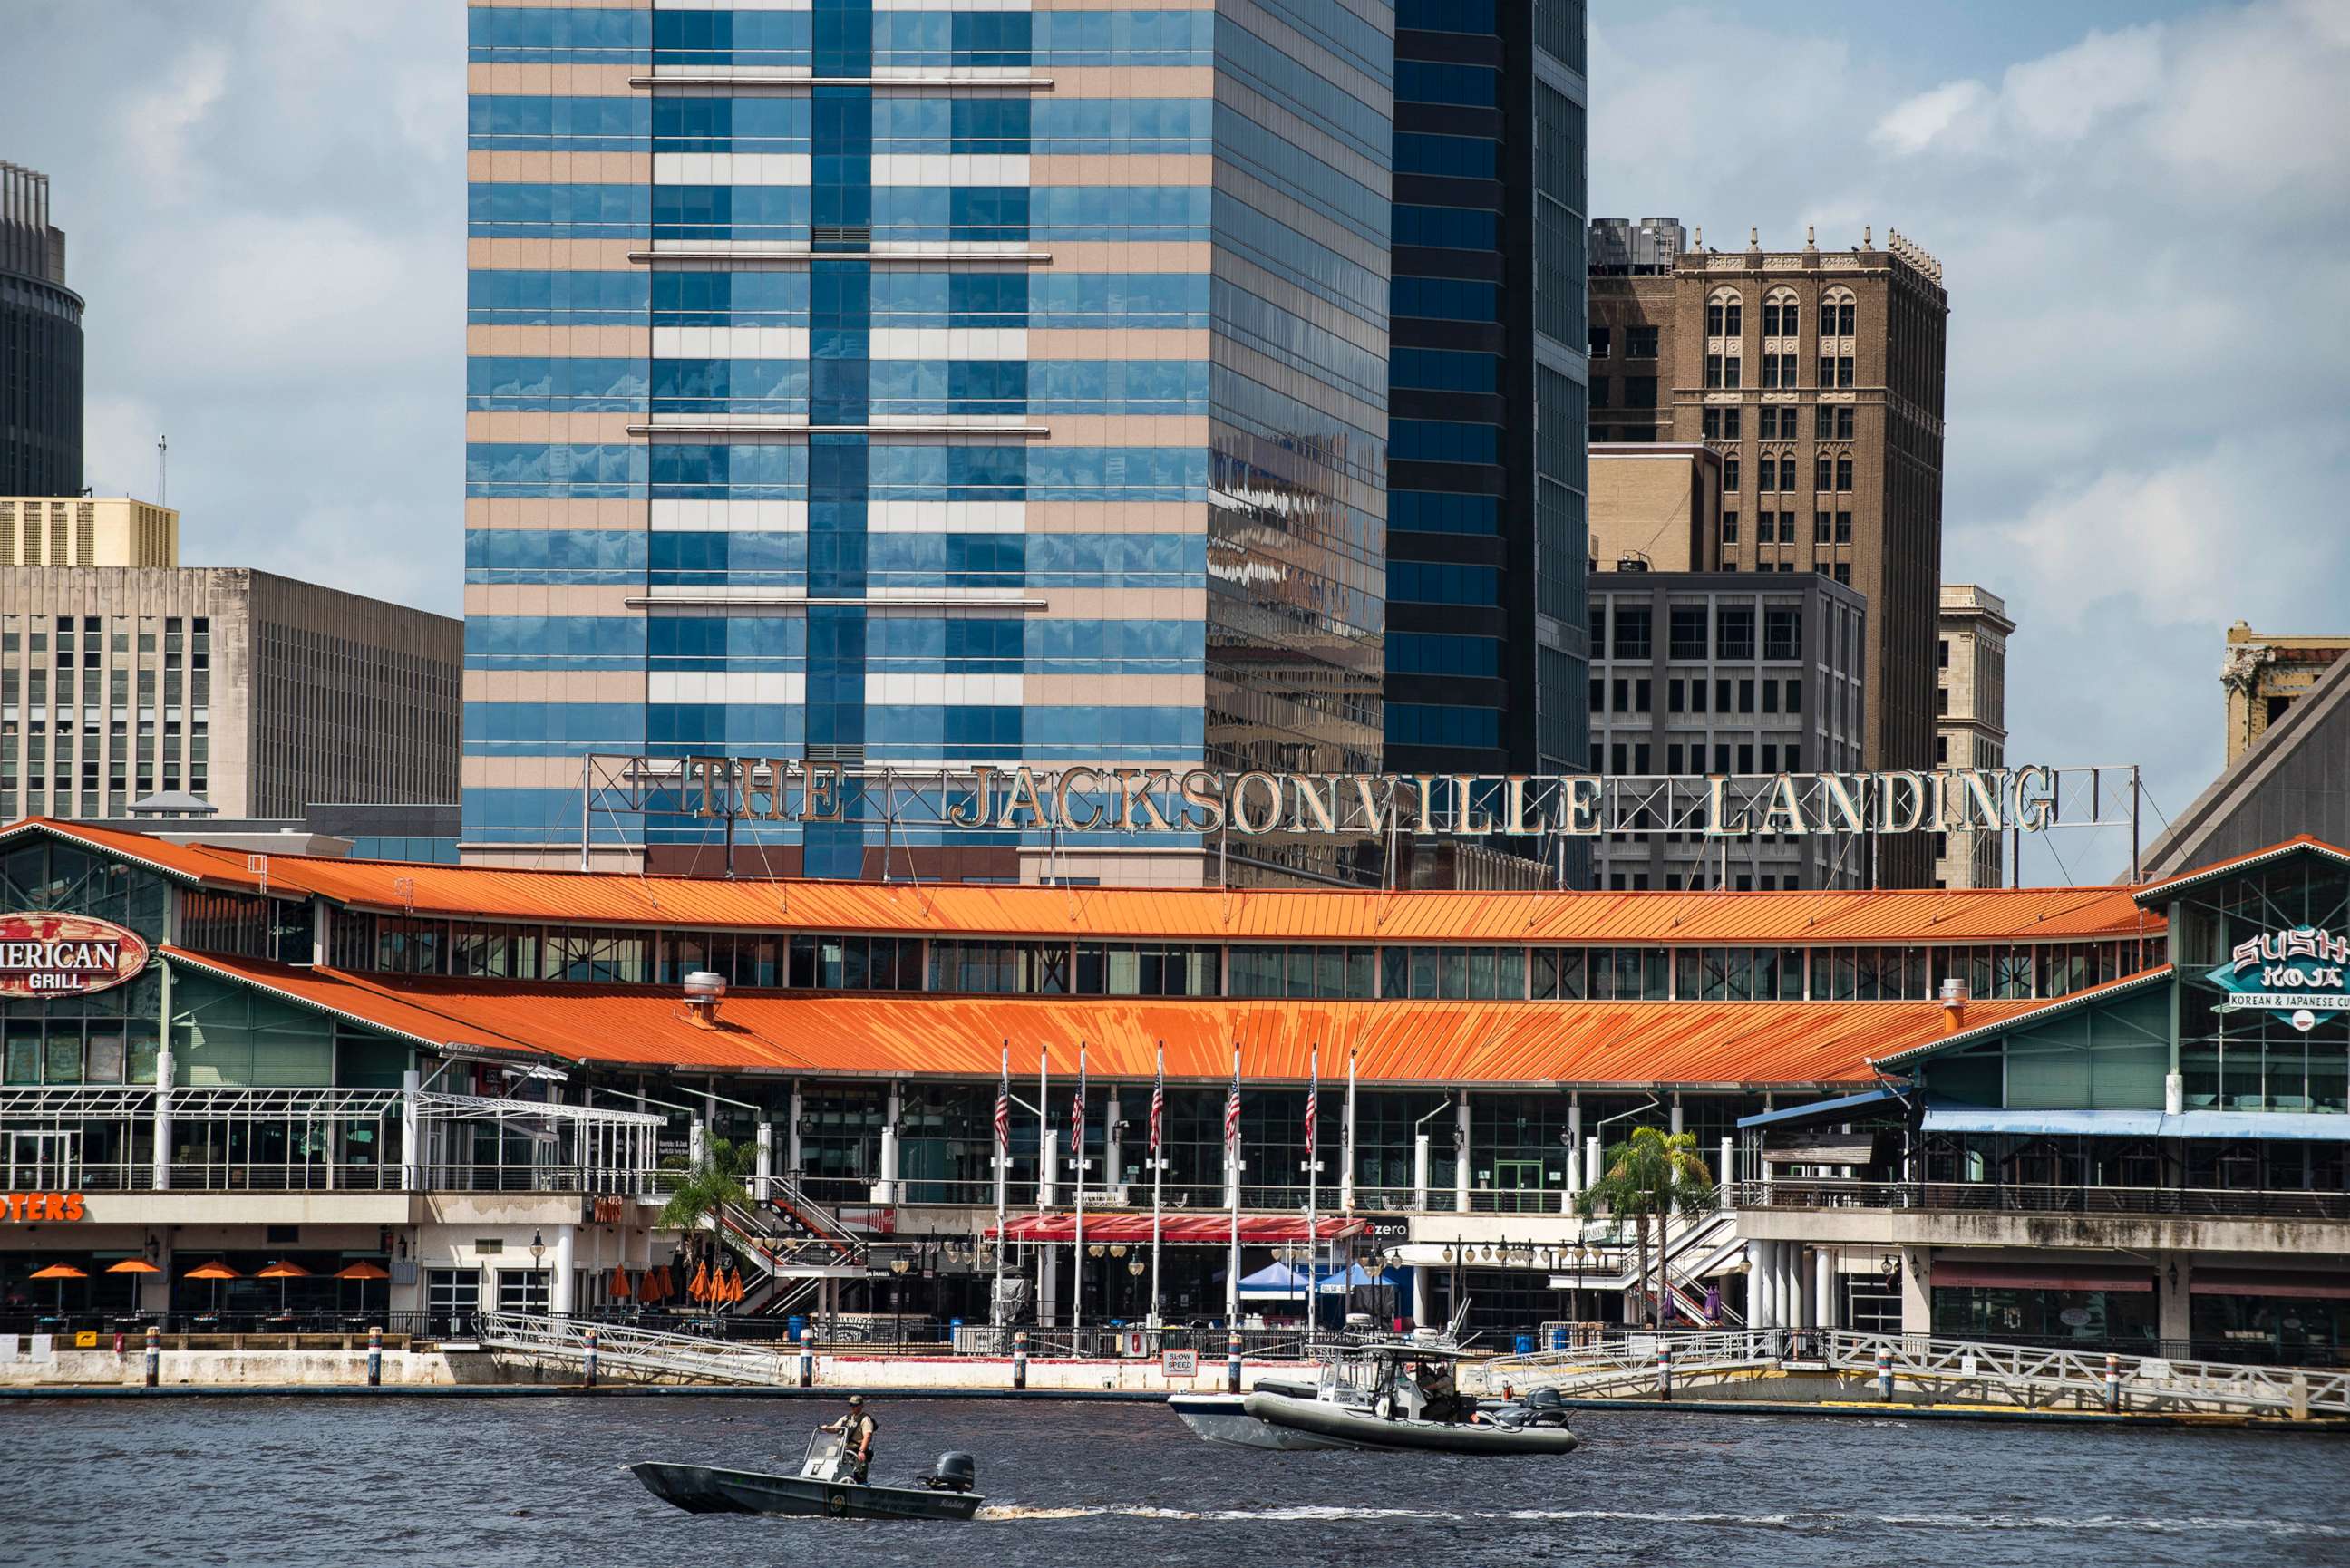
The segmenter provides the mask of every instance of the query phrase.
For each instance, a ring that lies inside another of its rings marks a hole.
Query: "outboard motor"
[[[1533,1426],[1563,1428],[1568,1425],[1568,1411],[1562,1395],[1555,1386],[1539,1386],[1528,1391],[1525,1399]]]
[[[928,1489],[964,1492],[974,1490],[976,1484],[976,1468],[974,1457],[968,1452],[950,1451],[940,1455],[931,1470],[921,1478],[923,1485]]]

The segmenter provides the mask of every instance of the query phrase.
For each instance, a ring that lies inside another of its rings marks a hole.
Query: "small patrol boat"
[[[1217,1440],[1271,1448],[1323,1448],[1395,1451],[1413,1450],[1498,1456],[1564,1455],[1579,1446],[1556,1390],[1543,1388],[1507,1402],[1481,1402],[1453,1391],[1451,1367],[1461,1353],[1456,1348],[1422,1343],[1390,1342],[1355,1347],[1325,1366],[1315,1386],[1263,1384],[1242,1398],[1236,1423],[1225,1433],[1211,1433],[1193,1421],[1193,1428]]]
[[[918,1488],[892,1487],[857,1482],[842,1435],[820,1430],[812,1437],[799,1471],[791,1476],[647,1460],[627,1467],[653,1495],[686,1511],[870,1519],[970,1521],[985,1501],[975,1491],[976,1466],[970,1453],[943,1453]]]

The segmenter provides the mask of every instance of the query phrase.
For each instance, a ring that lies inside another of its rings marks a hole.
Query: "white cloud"
[[[221,99],[228,85],[228,53],[217,44],[203,43],[192,47],[157,87],[134,98],[120,114],[110,118],[132,162],[143,171],[154,191],[185,200],[190,193],[190,136]]]
[[[2038,142],[2078,141],[2103,115],[2155,102],[2163,79],[2162,29],[2157,25],[2110,34],[2094,31],[2077,46],[2009,68],[2002,81],[2002,105],[2022,133]]]
[[[1902,155],[1918,153],[1936,143],[1972,146],[1981,140],[1983,116],[1991,96],[1979,81],[1963,80],[1947,84],[1906,99],[1880,119],[1872,131],[1872,141]]]

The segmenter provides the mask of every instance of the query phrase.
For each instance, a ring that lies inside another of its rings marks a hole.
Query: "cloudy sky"
[[[1806,5],[1594,2],[1591,55],[1594,213],[1677,216],[1726,246],[1758,226],[1766,244],[1852,244],[1864,223],[1901,230],[1943,260],[1951,299],[1945,574],[2002,592],[2022,627],[2010,657],[2012,760],[2144,763],[2158,808],[2178,812],[2219,766],[2220,634],[2237,618],[2268,629],[2350,629],[2350,441],[2343,418],[2350,335],[2350,171],[2339,86],[2350,78],[2350,5],[2326,0],[2204,5],[2088,0],[1816,0]],[[0,155],[51,173],[75,286],[89,298],[89,475],[100,491],[153,492],[157,434],[171,436],[170,499],[182,509],[189,560],[251,564],[452,612],[458,608],[462,484],[463,8],[452,0],[0,0],[0,31],[18,65],[0,102]],[[2036,878],[2110,877],[2126,847],[2076,836],[2025,867]]]

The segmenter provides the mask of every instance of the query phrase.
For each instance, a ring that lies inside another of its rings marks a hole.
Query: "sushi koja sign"
[[[0,995],[40,997],[86,994],[103,991],[130,981],[140,971],[149,958],[148,943],[136,933],[109,922],[86,917],[50,912],[20,912],[0,915]]]
[[[2350,1015],[2350,981],[2345,981],[2345,971],[2350,971],[2350,937],[2306,925],[2288,929],[2271,931],[2245,940],[2232,950],[2230,961],[2208,972],[2207,978],[2230,994],[2222,1011],[2265,1011],[2307,1033],[2325,1015]]]

